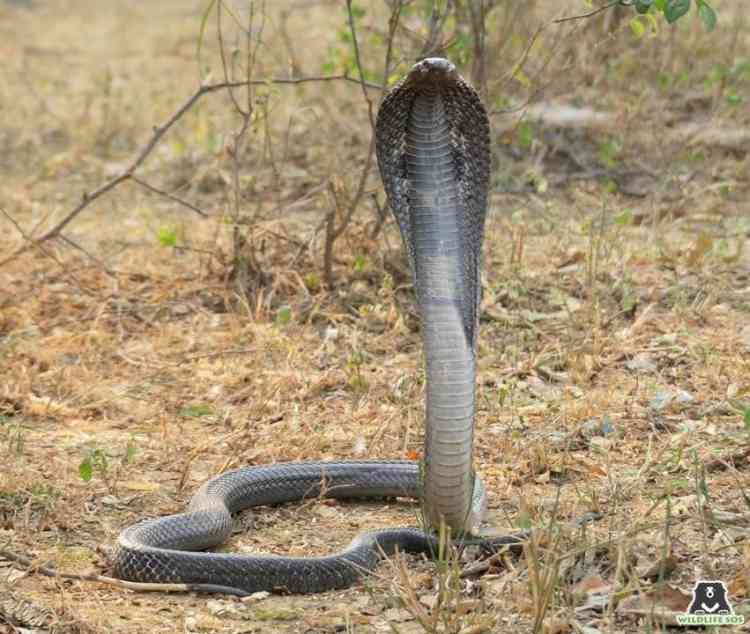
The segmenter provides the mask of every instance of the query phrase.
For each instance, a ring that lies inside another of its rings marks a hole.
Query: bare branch
[[[204,95],[226,89],[256,85],[267,85],[271,84],[290,85],[313,82],[342,81],[356,83],[363,87],[378,89],[382,89],[382,86],[343,74],[330,76],[314,76],[298,78],[275,78],[206,84],[201,86],[160,126],[154,127],[152,136],[129,165],[120,173],[91,192],[84,192],[80,202],[58,223],[38,238],[32,240],[28,239],[28,243],[0,262],[0,266],[7,264],[34,246],[58,237],[64,228],[97,199],[117,187],[122,183],[133,178],[135,173],[149,156],[163,137]]]
[[[332,265],[333,243],[343,232],[350,222],[364,195],[367,182],[374,160],[375,148],[375,119],[373,102],[366,89],[368,85],[364,78],[364,70],[362,66],[356,29],[352,8],[352,0],[347,0],[348,21],[352,38],[355,60],[363,95],[368,107],[368,115],[371,127],[371,133],[366,160],[361,173],[357,189],[348,206],[347,210],[338,228],[335,223],[335,218],[340,207],[337,198],[335,187],[330,182],[329,189],[334,199],[334,204],[333,208],[326,218],[326,236],[324,256],[324,266],[326,281],[329,286],[333,284]],[[381,98],[387,88],[393,45],[393,41],[398,24],[403,3],[403,0],[397,0],[393,6],[389,23],[389,33],[387,44]]]
[[[621,3],[621,0],[613,0],[613,1],[588,13],[570,17],[560,18],[553,20],[553,23],[561,23],[569,21],[579,20],[589,18],[594,16],[602,12],[612,8]]]
[[[224,7],[222,0],[218,0],[216,4],[217,24],[217,35],[222,69],[224,77],[225,83],[231,83],[234,77],[234,73],[230,73],[226,58],[221,17],[223,13]],[[248,114],[240,105],[236,97],[232,88],[228,88],[228,93],[235,109],[242,117]],[[251,14],[252,12],[253,4],[251,2],[250,7]],[[250,38],[250,32],[246,37]],[[249,68],[247,73],[251,72]]]
[[[104,262],[90,253],[83,247],[63,234],[60,234],[59,238],[70,246],[84,254],[87,257],[101,267],[102,270],[110,277],[115,277],[115,272],[108,267]]]
[[[352,8],[352,0],[347,0],[348,21],[351,34],[356,66],[358,71],[360,84],[362,89],[363,97],[368,105],[368,112],[372,130],[374,131],[375,125],[372,100],[369,95],[366,89],[364,75],[364,71],[361,60],[357,35]]]
[[[137,176],[131,174],[130,178],[133,182],[139,185],[145,189],[151,192],[166,198],[190,209],[203,217],[208,217],[207,213],[198,207],[187,201],[166,191],[160,189],[154,186]]]
[[[430,57],[442,54],[447,45],[443,38],[443,32],[447,19],[455,8],[453,0],[448,0],[445,6],[445,10],[441,12],[438,1],[433,3],[428,30],[428,34],[420,53],[420,58]]]

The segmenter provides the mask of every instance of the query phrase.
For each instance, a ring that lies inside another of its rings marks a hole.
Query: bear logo
[[[733,611],[727,597],[727,589],[724,582],[715,580],[697,581],[692,591],[693,597],[690,605],[687,611],[688,614],[705,615],[732,615]]]

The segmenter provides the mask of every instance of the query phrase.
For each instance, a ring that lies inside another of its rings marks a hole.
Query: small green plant
[[[79,465],[78,469],[79,475],[84,482],[88,482],[92,480],[94,474],[97,473],[106,481],[109,475],[109,456],[105,450],[98,448],[94,448],[86,455]]]
[[[131,437],[128,441],[120,463],[113,466],[111,455],[104,449],[97,447],[90,449],[79,464],[78,469],[79,477],[85,482],[90,482],[95,475],[101,478],[105,483],[110,493],[114,494],[121,467],[128,464],[132,463],[137,452],[137,447],[134,439]]]
[[[497,402],[499,407],[502,408],[508,407],[513,409],[513,398],[516,391],[518,382],[516,378],[510,378],[507,382],[503,382],[497,389]]]
[[[34,483],[23,489],[11,491],[0,491],[0,516],[3,510],[12,510],[20,511],[23,509],[33,512],[48,512],[52,510],[56,501],[61,498],[61,491],[46,483]]]
[[[720,89],[720,91],[729,106],[735,106],[744,102],[746,98],[743,92],[746,88],[746,83],[750,76],[750,62],[746,61],[740,61],[732,66],[728,66],[724,64],[718,64],[714,65],[704,83],[707,89],[717,85]]]
[[[601,143],[599,150],[599,156],[603,163],[610,169],[616,166],[618,158],[622,152],[623,148],[623,144],[621,140],[616,138],[611,138]]]
[[[292,314],[291,307],[287,306],[282,306],[277,310],[275,318],[275,324],[278,326],[283,326],[289,324],[292,318]]]
[[[356,392],[362,392],[366,391],[368,387],[368,383],[362,373],[362,367],[365,362],[365,355],[359,351],[355,351],[350,354],[347,363],[347,368],[349,371],[349,378],[348,382],[351,388]]]
[[[368,263],[366,256],[362,254],[357,254],[354,259],[353,268],[355,272],[362,272],[366,270]]]
[[[161,246],[166,247],[176,247],[177,243],[177,233],[175,229],[170,227],[163,227],[158,230],[157,238]]]
[[[629,226],[633,224],[634,219],[634,215],[632,209],[627,208],[622,210],[619,214],[615,216],[614,221],[617,225],[624,226]]]
[[[313,272],[308,272],[304,277],[304,282],[307,289],[311,292],[318,292],[321,288],[321,281],[320,277],[317,273]]]
[[[519,146],[524,149],[530,149],[535,137],[535,131],[533,123],[526,121],[522,121],[518,126],[516,135]]]

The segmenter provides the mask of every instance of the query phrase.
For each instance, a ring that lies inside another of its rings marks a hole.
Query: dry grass
[[[21,573],[0,560],[0,586],[18,609],[37,605],[44,626],[57,631],[156,632],[511,632],[656,632],[661,625],[649,606],[668,604],[671,588],[690,589],[697,578],[726,580],[736,609],[747,612],[750,583],[748,539],[750,404],[750,169],[747,148],[695,134],[686,125],[747,134],[750,78],[717,79],[715,67],[749,59],[747,26],[730,52],[734,2],[715,3],[726,21],[710,36],[690,21],[637,45],[625,25],[611,38],[579,31],[554,50],[554,32],[546,33],[530,56],[529,77],[549,86],[547,96],[613,113],[604,128],[578,130],[519,124],[518,114],[494,117],[497,174],[486,246],[476,459],[491,495],[491,522],[499,527],[549,526],[518,560],[500,556],[483,576],[465,576],[468,555],[449,554],[437,565],[397,559],[360,587],[321,597],[270,597],[256,603],[188,596],[146,596]],[[422,401],[420,342],[394,225],[372,239],[376,216],[368,194],[355,223],[336,245],[336,289],[323,289],[320,223],[331,206],[330,182],[348,197],[356,183],[368,140],[367,112],[357,86],[338,83],[262,90],[250,145],[240,167],[243,210],[268,279],[245,294],[232,276],[232,161],[225,150],[236,124],[226,95],[208,99],[180,123],[146,165],[149,180],[210,212],[209,220],[130,184],[96,202],[65,233],[88,253],[51,241],[0,269],[0,545],[71,571],[107,570],[101,551],[131,521],[181,510],[198,483],[226,468],[274,461],[420,455]],[[0,55],[7,73],[0,89],[3,116],[0,206],[26,235],[38,235],[124,164],[197,85],[195,50],[200,11],[181,3],[77,2],[41,2],[31,11],[0,5]],[[416,506],[320,502],[255,512],[228,549],[325,554],[367,527],[416,524]],[[284,21],[271,7],[259,76],[280,76],[294,56],[304,74],[318,74],[345,16],[335,5],[312,4]],[[518,59],[535,24],[529,13],[488,75],[496,80]],[[23,235],[3,216],[0,248],[5,255],[25,244]],[[606,178],[569,179],[574,162],[611,171]],[[589,527],[573,530],[566,522],[593,510],[605,517]],[[496,107],[526,96],[523,82],[509,83]],[[204,57],[218,74],[216,43],[208,37]],[[82,482],[78,464],[93,455],[93,478]],[[291,51],[284,46],[284,31],[305,36]],[[176,236],[179,248],[160,247],[159,234]],[[10,609],[0,600],[0,632]],[[367,191],[379,192],[374,173]]]

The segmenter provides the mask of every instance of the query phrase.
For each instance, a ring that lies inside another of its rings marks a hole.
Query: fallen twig
[[[0,549],[0,558],[20,564],[28,569],[28,573],[38,573],[48,577],[74,580],[79,581],[92,581],[106,584],[138,592],[191,592],[224,594],[238,596],[249,596],[247,592],[235,588],[213,584],[153,583],[146,583],[127,581],[94,573],[82,574],[60,572],[51,567],[38,565],[29,557]]]

